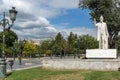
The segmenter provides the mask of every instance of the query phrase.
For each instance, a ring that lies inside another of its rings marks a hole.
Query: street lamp
[[[22,65],[22,59],[23,47],[23,43],[20,43],[20,49],[19,60],[19,65]]]
[[[22,59],[23,49],[26,42],[25,38],[24,40],[21,41],[21,39],[19,43],[20,45],[20,52],[18,57],[19,61],[19,65],[22,65]]]
[[[12,27],[15,20],[16,20],[16,16],[17,12],[15,9],[15,7],[12,7],[11,11],[10,9],[9,11],[10,15],[10,19],[12,22],[12,24],[9,23],[9,20],[5,18],[5,12],[3,12],[3,18],[0,22],[0,24],[3,28],[3,39],[2,52],[2,56],[0,64],[0,76],[1,78],[5,78],[6,76],[6,65],[5,52],[5,35],[4,31],[7,30],[8,30]],[[7,26],[8,24],[8,28],[4,28]]]

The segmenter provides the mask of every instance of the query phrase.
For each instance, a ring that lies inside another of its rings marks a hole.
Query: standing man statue
[[[109,36],[107,28],[107,24],[104,22],[103,21],[103,16],[100,16],[100,22],[96,23],[96,19],[94,19],[94,24],[98,29],[97,35],[97,39],[99,42],[99,49],[108,49],[108,38]]]

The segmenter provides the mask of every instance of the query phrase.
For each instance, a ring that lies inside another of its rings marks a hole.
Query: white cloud
[[[18,11],[21,12],[34,15],[38,16],[49,17],[47,18],[51,17],[54,17],[58,15],[63,14],[63,13],[65,10],[66,9],[73,9],[78,7],[78,5],[77,5],[79,0],[34,0],[36,1],[32,0],[2,0],[2,4],[0,5],[1,11],[8,10],[11,8],[9,7],[15,6]]]
[[[32,28],[37,27],[47,27],[51,25],[50,23],[46,18],[42,17],[38,17],[38,19],[34,20],[29,20],[18,22],[18,25],[21,25],[17,27],[26,28],[30,28],[34,27]]]
[[[97,31],[97,29],[95,28],[88,28],[82,27],[78,27],[76,28],[72,28],[64,29],[60,30],[63,31],[67,33],[69,36],[70,32],[71,32],[75,33],[73,34],[84,35],[88,34],[94,37],[96,37]]]
[[[48,28],[48,32],[57,32],[57,30],[53,27],[46,27],[47,30]]]
[[[56,33],[57,30],[55,28],[51,27],[41,27],[37,28],[25,29],[20,30],[22,31],[15,29],[13,30],[18,34],[19,34],[20,39],[21,38],[25,38],[38,39],[46,38],[50,38],[55,36],[57,32]]]
[[[46,3],[48,3],[48,5],[54,7],[54,8],[67,9],[71,9],[79,7],[77,5],[79,2],[79,0],[46,0]]]
[[[72,31],[73,32],[80,35],[83,34],[90,34],[94,36],[95,31],[94,29],[82,28],[77,28],[61,29],[53,27],[56,25],[50,23],[48,20],[48,19],[53,18],[57,16],[67,14],[66,11],[66,10],[73,9],[77,8],[79,6],[77,5],[79,0],[2,0],[0,4],[0,6],[1,12],[6,11],[7,11],[13,6],[15,6],[18,13],[16,21],[14,26],[13,29],[19,36],[21,38],[41,38],[52,37],[56,35],[56,33],[61,32],[62,32],[63,35],[66,36]],[[70,23],[65,23],[66,25]],[[8,13],[7,14],[8,16]]]

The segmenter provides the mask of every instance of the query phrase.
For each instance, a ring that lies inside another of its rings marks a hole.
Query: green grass
[[[62,70],[50,69],[34,68],[33,69],[29,69],[25,70],[17,71],[10,73],[8,73],[8,75],[6,79],[7,80],[120,80],[120,72],[116,71],[95,71],[79,70]]]
[[[120,80],[120,72],[116,71],[93,71],[90,73],[88,73],[84,75],[86,77],[85,80],[94,80],[92,79],[99,80]]]

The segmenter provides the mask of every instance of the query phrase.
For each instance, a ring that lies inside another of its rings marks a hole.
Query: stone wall
[[[66,69],[77,69],[92,70],[118,70],[120,66],[120,60],[118,59],[54,59],[52,60],[43,60],[42,63],[42,67],[49,68]]]

